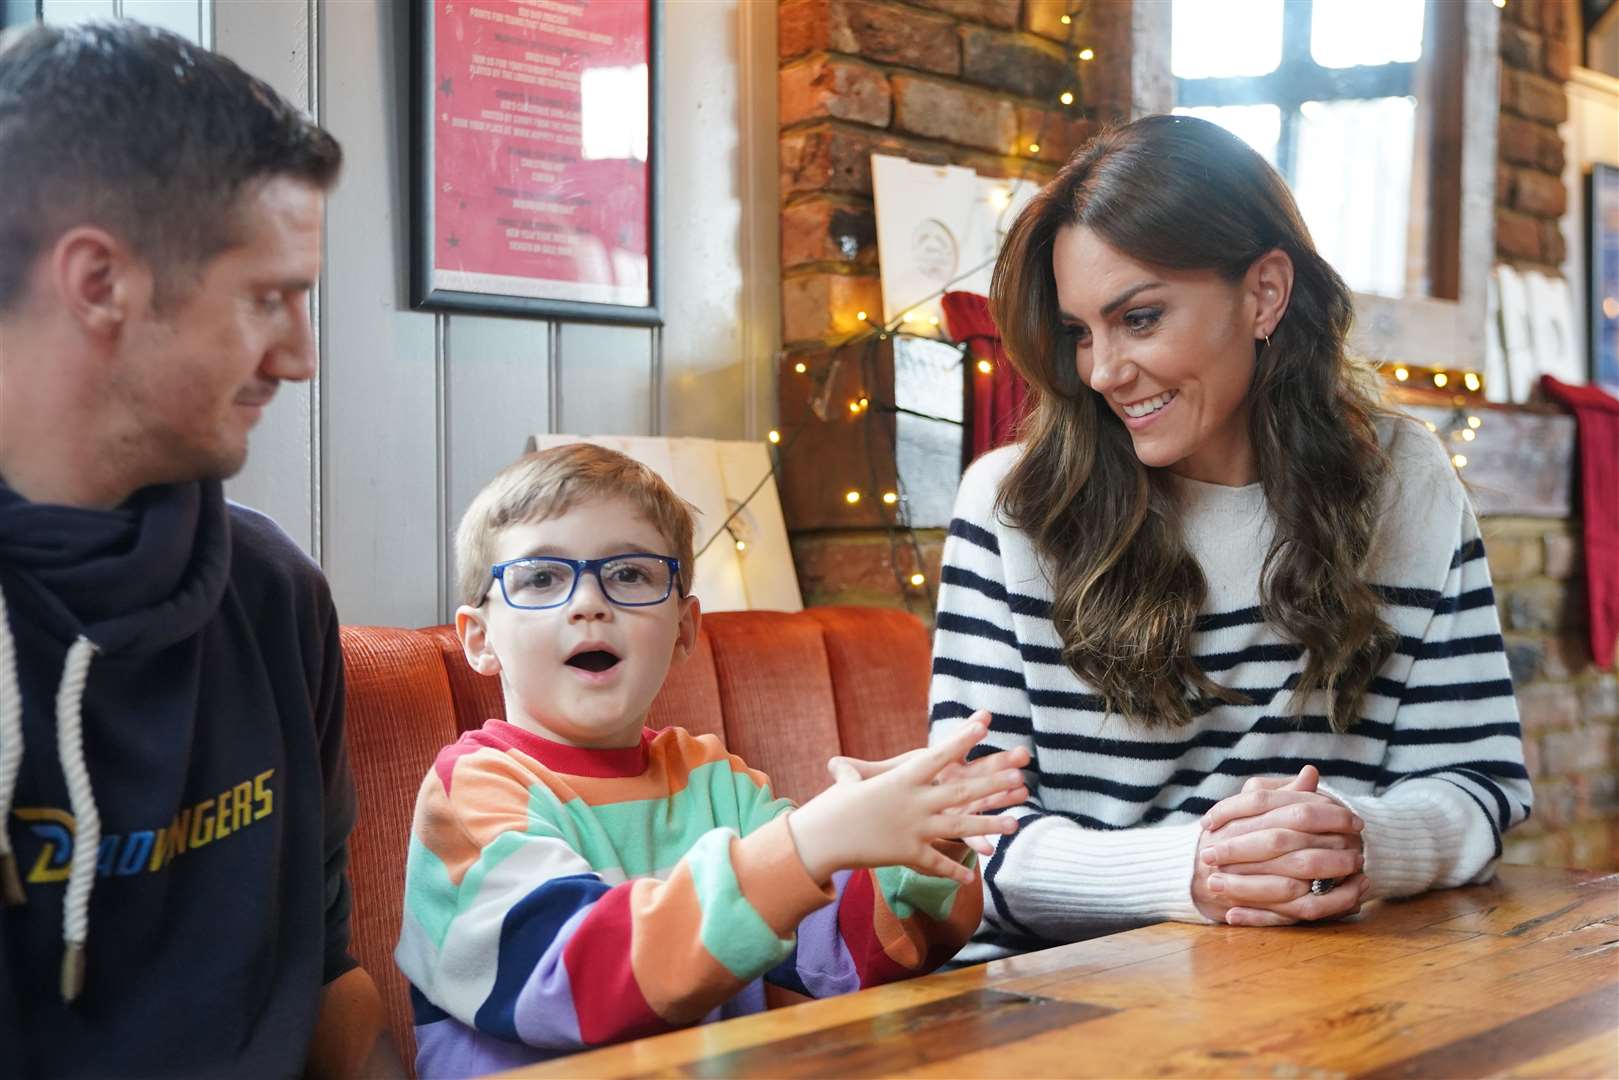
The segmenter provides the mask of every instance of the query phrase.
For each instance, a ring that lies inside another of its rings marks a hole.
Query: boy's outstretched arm
[[[791,814],[795,836],[816,858],[817,828],[829,828],[824,838],[834,846],[855,838],[872,861],[883,844],[892,845],[889,865],[839,870],[831,878],[839,903],[810,914],[800,925],[794,955],[767,976],[768,980],[809,996],[824,997],[927,973],[951,958],[979,925],[983,900],[974,854],[957,838],[1004,834],[1016,825],[1008,818],[982,815],[1021,802],[1026,796],[1019,769],[1027,763],[1027,752],[1020,749],[964,763],[965,754],[983,735],[983,725],[974,724],[938,746],[877,763],[841,758],[828,763],[838,785]],[[924,844],[889,826],[907,819],[903,812],[880,817],[884,801],[908,799],[935,810]],[[852,821],[839,815],[852,809],[857,812]]]

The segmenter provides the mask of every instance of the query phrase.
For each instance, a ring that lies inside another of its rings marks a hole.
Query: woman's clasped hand
[[[1319,771],[1308,764],[1292,779],[1257,777],[1247,780],[1241,792],[1219,801],[1204,814],[1193,878],[1193,899],[1200,911],[1212,920],[1238,926],[1273,926],[1356,915],[1372,884],[1364,874],[1365,856],[1361,834],[1364,822],[1343,804],[1317,790]],[[1327,882],[1329,887],[1312,891],[1312,882]]]

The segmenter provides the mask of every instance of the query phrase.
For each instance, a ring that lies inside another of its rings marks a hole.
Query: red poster
[[[651,309],[652,184],[650,145],[652,11],[648,0],[436,0],[429,5],[417,107],[432,111],[418,130],[429,129],[430,168],[417,197],[429,204],[429,218],[416,241],[430,250],[425,294],[418,281],[418,302],[433,306],[448,294],[468,294],[463,306],[578,315],[575,303]],[[651,322],[619,311],[615,317]]]

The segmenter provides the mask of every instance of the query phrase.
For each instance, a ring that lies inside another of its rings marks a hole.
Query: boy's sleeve
[[[948,961],[966,944],[982,917],[982,887],[977,875],[976,853],[960,842],[941,842],[937,845],[947,856],[975,870],[974,880],[968,885],[901,867],[836,871],[832,880],[837,902],[809,913],[797,926],[797,945],[787,958],[765,976],[769,982],[812,997],[823,998],[926,974]]]
[[[406,872],[404,924],[395,960],[421,996],[436,1010],[484,1033],[541,1048],[567,1050],[638,1037],[698,1020],[791,953],[794,929],[805,914],[833,899],[804,870],[781,817],[744,837],[728,827],[703,832],[667,878],[614,883],[595,871],[583,853],[591,844],[590,824],[572,816],[544,784],[498,750],[457,746],[443,753],[419,794]]]

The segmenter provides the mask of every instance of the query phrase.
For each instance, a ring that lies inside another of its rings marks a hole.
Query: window
[[[1460,38],[1460,23],[1446,0],[1172,0],[1171,67],[1176,89],[1176,113],[1198,116],[1226,127],[1265,156],[1291,186],[1319,250],[1357,292],[1455,298],[1454,256],[1436,255],[1460,197],[1458,168],[1446,168],[1433,156],[1458,142],[1443,136],[1460,124],[1459,45],[1443,46],[1444,33]]]

